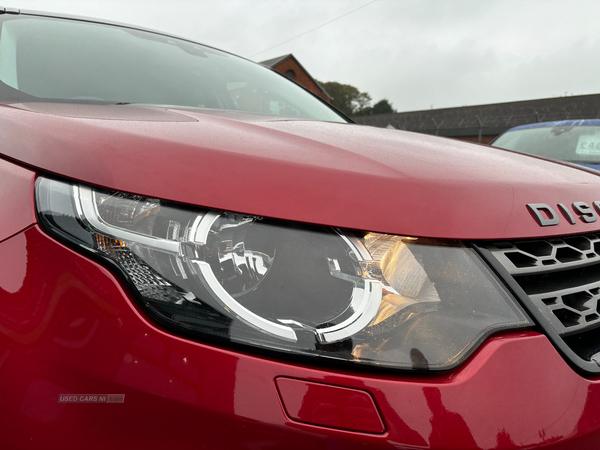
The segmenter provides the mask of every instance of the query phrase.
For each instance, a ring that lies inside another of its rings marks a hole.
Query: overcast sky
[[[567,95],[600,93],[600,0],[247,0],[15,0],[13,7],[81,15],[129,23],[178,35],[258,61],[292,53],[316,79],[350,84],[370,94],[374,101],[387,97],[398,111],[404,111],[512,101]]]

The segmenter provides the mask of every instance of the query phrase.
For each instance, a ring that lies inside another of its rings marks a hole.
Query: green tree
[[[373,106],[371,115],[372,114],[383,114],[396,113],[397,111],[393,108],[391,103],[386,99],[382,99],[374,105]]]
[[[371,99],[370,95],[365,92],[361,92],[354,86],[331,81],[332,82],[319,82],[331,97],[331,104],[348,116],[356,115],[363,110],[370,107]]]
[[[383,99],[372,106],[368,106],[356,112],[355,115],[358,116],[378,114],[396,113],[397,111],[393,108],[391,103],[387,99]]]

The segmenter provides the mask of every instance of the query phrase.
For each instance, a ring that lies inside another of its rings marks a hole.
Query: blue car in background
[[[538,123],[519,126],[510,129],[491,142],[492,146],[569,162],[586,166],[600,171],[600,119],[590,119],[588,120],[572,120]]]

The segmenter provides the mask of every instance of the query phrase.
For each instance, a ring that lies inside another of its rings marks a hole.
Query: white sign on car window
[[[600,155],[600,135],[596,134],[591,135],[582,135],[579,137],[576,149],[576,154],[583,155]]]

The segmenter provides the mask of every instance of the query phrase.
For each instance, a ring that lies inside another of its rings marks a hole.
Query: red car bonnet
[[[90,184],[163,199],[238,212],[347,228],[423,237],[467,239],[500,239],[572,234],[595,231],[600,225],[579,220],[574,225],[563,219],[558,226],[541,227],[527,207],[528,202],[552,205],[600,201],[600,178],[590,173],[523,155],[426,135],[346,124],[327,123],[222,111],[180,110],[130,105],[31,104],[6,105],[0,109],[0,153],[29,166]]]

